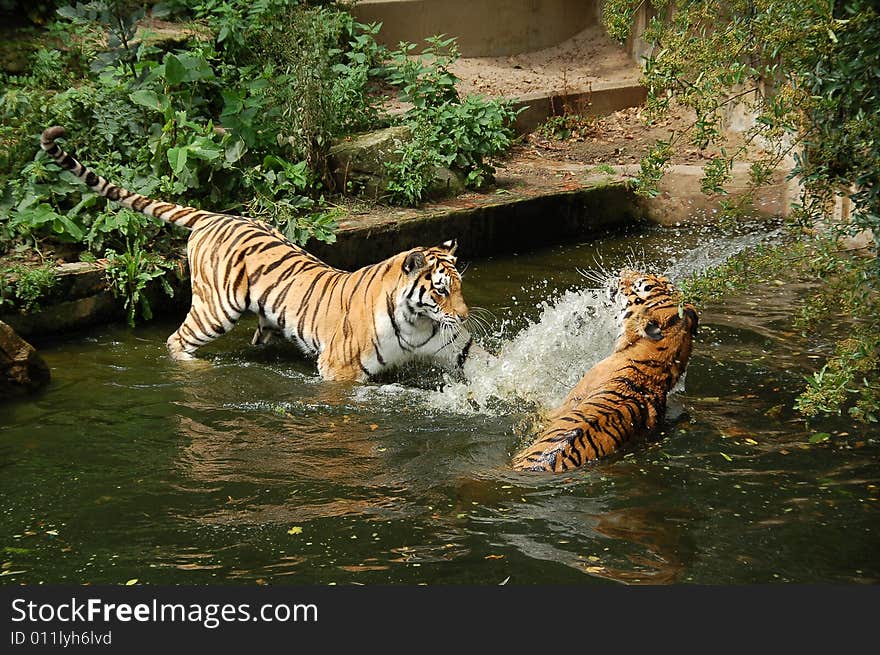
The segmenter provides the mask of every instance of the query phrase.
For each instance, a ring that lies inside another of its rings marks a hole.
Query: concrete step
[[[583,0],[361,0],[352,7],[352,14],[364,23],[383,22],[379,40],[389,47],[395,47],[401,40],[419,44],[424,38],[439,34],[457,37],[461,55],[465,57],[501,56],[542,49],[559,43],[597,22],[597,3]]]

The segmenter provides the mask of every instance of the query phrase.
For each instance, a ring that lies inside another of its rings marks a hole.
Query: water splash
[[[556,300],[544,302],[538,319],[530,323],[513,338],[502,345],[494,360],[478,364],[467,382],[451,381],[438,392],[428,392],[427,400],[433,408],[455,412],[507,413],[511,408],[535,405],[548,407],[561,401],[570,389],[592,365],[607,355],[613,345],[617,329],[616,312],[605,299],[604,291],[588,288],[564,291]]]
[[[514,325],[523,325],[521,309],[515,296],[511,298],[511,315],[498,321],[493,332],[484,335],[481,342],[496,345],[497,358],[472,369],[466,382],[447,377],[442,387],[436,390],[411,389],[395,386],[390,388],[399,401],[403,394],[428,410],[462,414],[506,415],[511,413],[539,411],[557,406],[587,370],[610,353],[618,332],[618,307],[608,302],[605,290],[622,267],[663,273],[676,282],[712,267],[747,249],[778,238],[782,231],[765,231],[718,236],[717,231],[707,231],[700,244],[680,254],[656,253],[652,256],[630,250],[614,262],[598,259],[588,269],[581,271],[584,281],[582,286],[565,290],[539,304],[540,313],[512,336],[508,334]],[[385,387],[360,387],[358,401],[381,401],[390,391]],[[535,281],[535,289],[550,289],[546,281]],[[674,391],[682,391],[685,379],[683,375]]]
[[[671,259],[664,269],[664,273],[675,282],[705,271],[721,264],[732,257],[744,251],[765,243],[776,241],[783,235],[783,230],[779,228],[770,231],[756,232],[748,232],[721,238],[711,236],[699,246],[691,249],[682,255]]]

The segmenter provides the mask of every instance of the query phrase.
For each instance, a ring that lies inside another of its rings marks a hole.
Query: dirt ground
[[[505,57],[463,58],[451,65],[451,71],[461,79],[459,88],[462,93],[514,97],[540,92],[564,95],[587,91],[596,83],[636,84],[641,80],[641,70],[624,48],[607,36],[600,26],[591,26],[557,46],[538,51]],[[564,110],[572,116],[564,127],[566,132],[541,130],[530,133],[509,153],[501,167],[509,174],[527,173],[537,160],[582,164],[636,167],[646,151],[660,139],[673,140],[679,145],[671,163],[699,165],[718,153],[721,148],[712,146],[702,149],[688,144],[686,132],[693,122],[693,114],[680,108],[673,110],[661,120],[649,123],[643,107],[626,108],[606,116],[576,118],[580,108],[571,105]],[[742,142],[739,134],[729,134],[728,150]]]
[[[591,26],[556,46],[537,51],[503,57],[462,58],[452,64],[450,70],[462,80],[460,90],[467,94],[478,93],[493,96],[499,95],[516,96],[539,91],[553,91],[559,93],[568,93],[589,90],[591,84],[607,82],[638,82],[641,74],[639,68],[623,48],[606,35],[599,26]]]

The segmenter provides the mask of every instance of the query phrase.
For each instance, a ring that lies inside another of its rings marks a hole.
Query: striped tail
[[[113,184],[86,167],[55,143],[56,139],[64,136],[66,130],[58,125],[47,129],[41,134],[40,147],[63,168],[69,171],[97,193],[126,207],[163,221],[189,229],[193,228],[200,218],[216,215],[215,214],[194,208],[151,199]]]

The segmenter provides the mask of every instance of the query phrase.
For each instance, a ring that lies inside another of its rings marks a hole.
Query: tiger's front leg
[[[318,356],[318,371],[320,376],[325,380],[329,381],[352,382],[362,382],[367,380],[369,376],[368,372],[362,367],[351,363],[346,362],[334,361],[330,351],[326,350]]]

